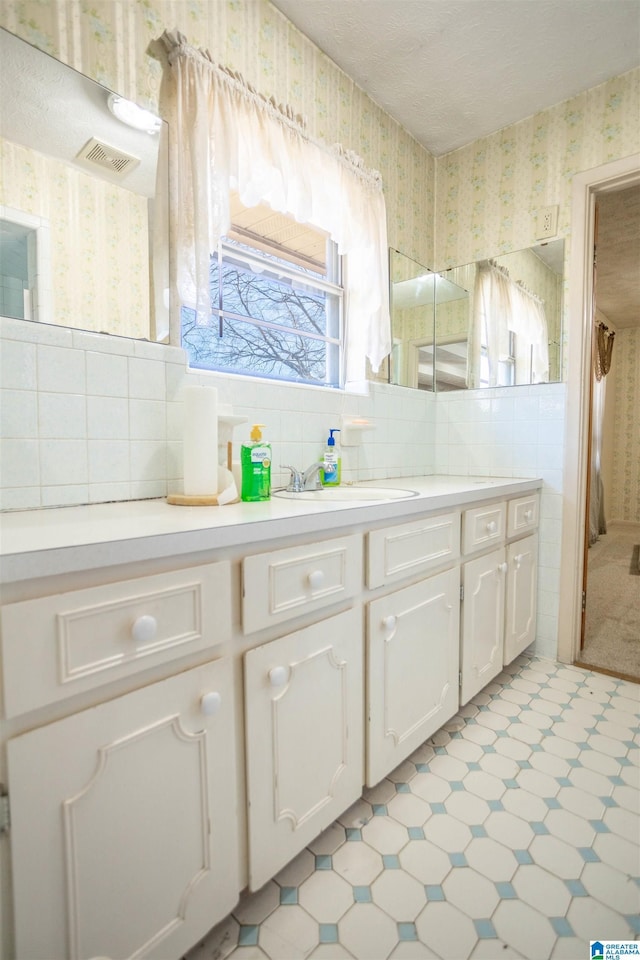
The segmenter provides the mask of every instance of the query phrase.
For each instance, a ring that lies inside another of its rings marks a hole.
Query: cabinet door
[[[463,566],[463,587],[461,649],[461,680],[460,703],[466,703],[501,671],[503,664],[504,610],[505,575],[506,571],[505,548],[498,548],[487,555],[467,562]]]
[[[367,785],[373,786],[456,713],[458,705],[459,633],[459,569],[455,568],[371,602],[369,606],[367,660],[368,721],[367,734]]]
[[[537,535],[532,535],[507,546],[507,587],[504,656],[504,663],[508,664],[520,653],[535,640],[537,585]]]
[[[7,743],[12,807],[11,838],[17,956],[33,960],[101,958],[178,958],[235,906],[239,891],[233,699],[230,661],[220,659],[17,737]]]
[[[353,609],[249,651],[245,655],[245,687],[250,889],[258,889],[361,795],[363,780],[363,646],[361,610]]]

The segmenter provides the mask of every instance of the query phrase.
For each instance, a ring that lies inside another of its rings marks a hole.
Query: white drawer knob
[[[269,672],[269,679],[272,687],[281,687],[286,683],[288,675],[288,669],[283,666],[275,666]]]
[[[503,574],[507,572],[508,568],[508,563],[504,562],[498,565],[498,571]]]
[[[155,639],[157,632],[157,622],[156,618],[150,615],[142,615],[135,620],[131,628],[131,636],[136,643],[148,643]]]
[[[314,570],[308,574],[308,583],[312,590],[318,590],[324,585],[325,577],[323,570]]]
[[[489,534],[494,534],[497,530],[497,525],[496,521],[492,520],[487,523],[486,528]]]
[[[382,619],[382,626],[388,638],[395,630],[397,622],[396,616],[392,615],[388,615]]]
[[[219,711],[221,704],[221,696],[219,692],[216,691],[210,692],[202,696],[201,701],[201,709],[203,714],[207,716],[213,716]]]
[[[527,509],[524,513],[524,518],[526,522],[530,522],[531,521],[533,516],[533,512],[531,509]]]

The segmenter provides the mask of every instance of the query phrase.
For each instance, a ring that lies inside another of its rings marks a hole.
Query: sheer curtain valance
[[[213,63],[209,55],[190,46],[178,32],[166,32],[161,39],[167,54],[173,80],[171,122],[175,126],[174,183],[176,196],[175,239],[178,290],[182,303],[195,309],[199,323],[210,323],[209,267],[211,254],[230,227],[230,191],[235,190],[246,207],[265,201],[273,209],[325,230],[337,244],[339,253],[346,256],[345,296],[346,310],[345,352],[346,380],[364,380],[367,357],[376,372],[391,348],[388,296],[388,263],[385,201],[379,174],[365,169],[360,159],[337,146],[329,148],[312,140],[304,131],[300,118],[257,93],[239,76]]]

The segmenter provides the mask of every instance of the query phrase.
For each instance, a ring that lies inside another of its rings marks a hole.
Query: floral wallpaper
[[[147,202],[145,198],[86,174],[66,164],[24,147],[0,139],[0,204],[40,217],[50,225],[50,277],[47,286],[50,290],[52,315],[58,324],[94,331],[105,331],[136,338],[149,337],[149,319]]]
[[[369,166],[381,171],[388,214],[388,238],[391,245],[424,264],[433,264],[434,159],[283,16],[266,0],[128,0],[122,3],[105,0],[0,0],[0,24],[9,30],[126,97],[157,111],[162,70],[160,62],[150,55],[148,47],[166,29],[178,29],[192,45],[209,49],[214,59],[238,71],[262,93],[290,106],[305,117],[310,134],[329,143],[338,142],[360,154]]]
[[[576,173],[631,154],[640,148],[639,100],[640,96],[640,69],[635,69],[438,159],[436,175],[436,236],[437,240],[436,265],[438,269],[532,246],[535,242],[536,215],[539,207],[559,205],[558,235],[569,236],[572,178]]]
[[[609,499],[609,515],[611,520],[640,523],[640,431],[638,413],[640,407],[639,396],[640,374],[640,327],[617,329],[614,346],[615,378],[613,386],[614,414],[614,424],[612,468],[612,487]],[[609,384],[607,384],[607,403],[609,396]]]

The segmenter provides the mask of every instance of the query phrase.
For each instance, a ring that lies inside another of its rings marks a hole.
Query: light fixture
[[[116,118],[129,126],[153,135],[158,133],[161,127],[161,120],[151,112],[126,99],[115,94],[110,94],[108,101],[109,109]]]

